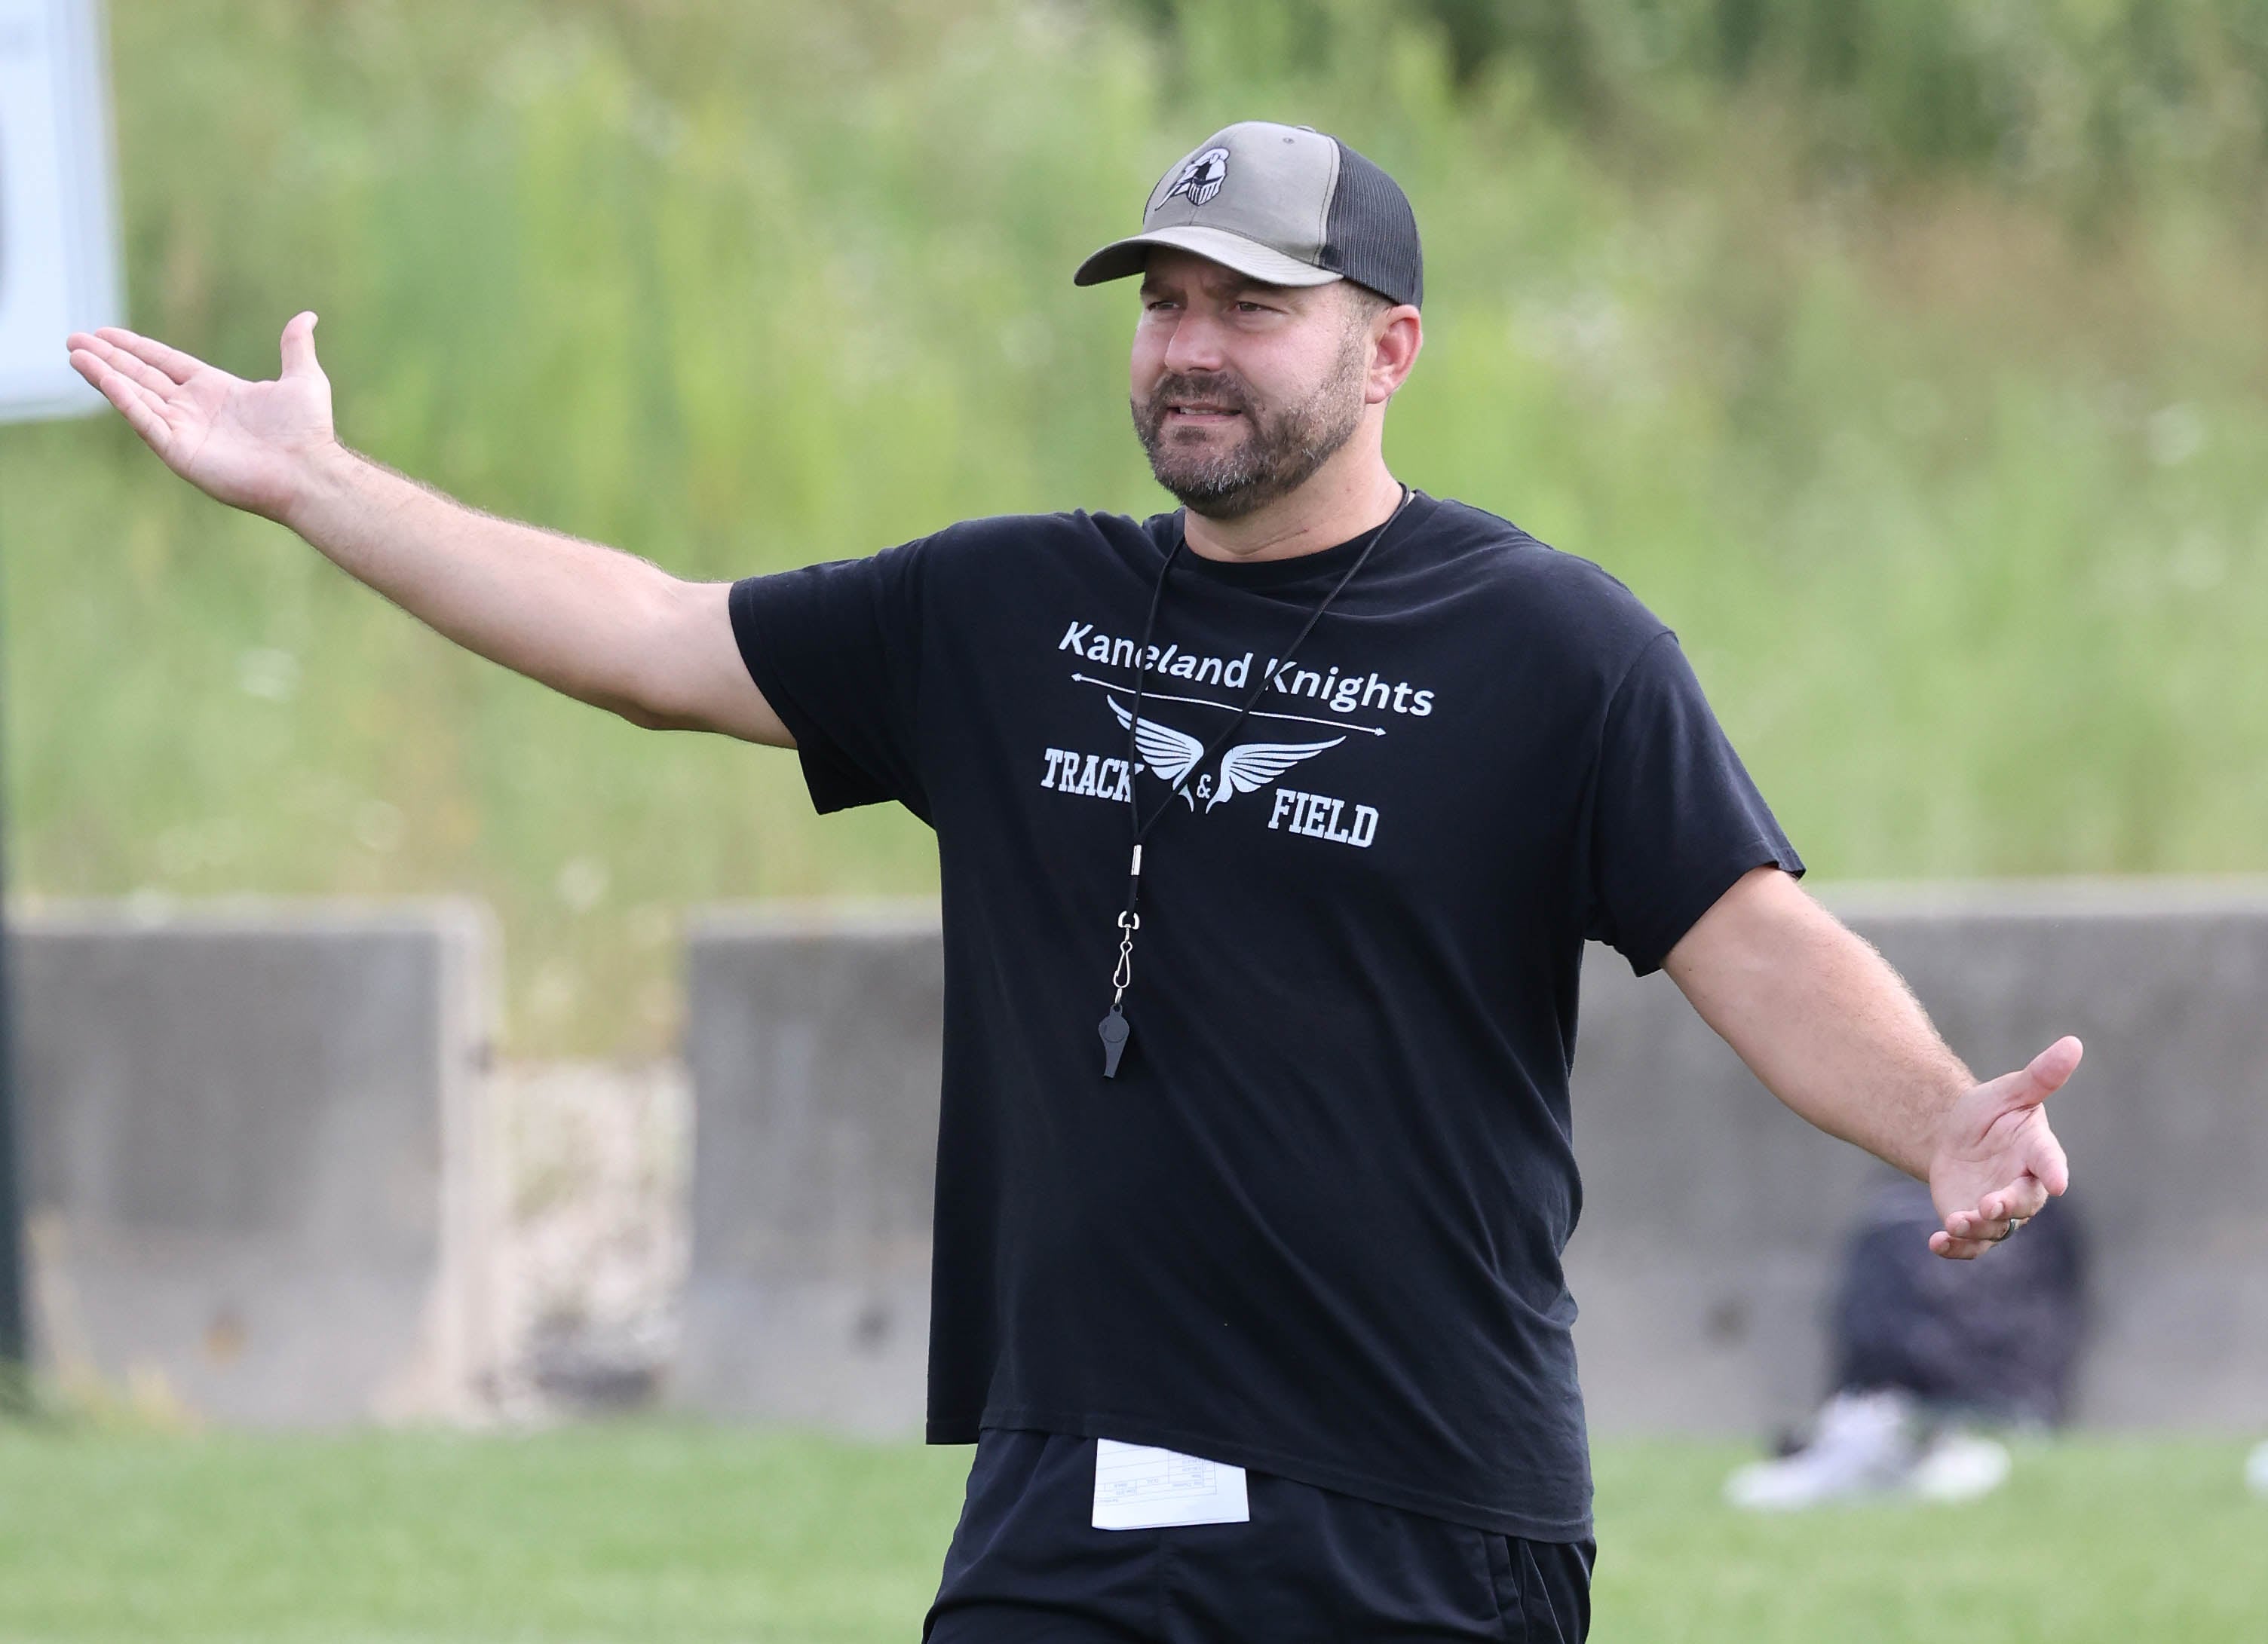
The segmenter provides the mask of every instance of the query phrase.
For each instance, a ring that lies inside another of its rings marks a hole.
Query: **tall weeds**
[[[1676,626],[1764,788],[1822,877],[2231,870],[2268,867],[2268,700],[2257,681],[2268,601],[2263,258],[2238,161],[2130,152],[2137,187],[2073,192],[2017,165],[1822,165],[1845,139],[1817,79],[1773,69],[1798,38],[1770,21],[1744,70],[1614,45],[1592,103],[1572,109],[1533,51],[1478,54],[1410,11],[1256,4],[1183,11],[1167,29],[1116,8],[995,4],[359,0],[112,0],[134,323],[243,372],[271,372],[281,321],[312,305],[346,438],[481,505],[618,543],[690,576],[719,578],[865,551],[976,512],[1162,506],[1124,422],[1130,292],[1070,287],[1076,259],[1128,224],[1162,166],[1217,124],[1257,114],[1335,129],[1393,171],[1414,197],[1429,249],[1427,353],[1390,422],[1389,454],[1404,478],[1498,510],[1617,573]],[[675,910],[716,897],[923,890],[934,867],[920,826],[880,811],[815,822],[788,756],[632,730],[449,650],[276,531],[196,499],[105,421],[0,433],[13,866],[34,893],[469,891],[497,903],[513,947],[512,1039],[541,1050],[636,1049],[672,1033]]]

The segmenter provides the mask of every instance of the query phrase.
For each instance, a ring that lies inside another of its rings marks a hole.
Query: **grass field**
[[[636,1424],[514,1438],[408,1435],[276,1439],[26,1431],[0,1433],[0,1638],[13,1640],[752,1640],[819,1644],[913,1639],[954,1518],[968,1452]],[[2013,1486],[1984,1504],[1960,1508],[1867,1508],[1780,1522],[1747,1519],[1718,1506],[1714,1491],[1738,1450],[1700,1443],[1609,1443],[1600,1452],[1598,1644],[2255,1644],[2268,1634],[2268,1505],[2243,1494],[2238,1443],[2090,1442],[2021,1450]]]

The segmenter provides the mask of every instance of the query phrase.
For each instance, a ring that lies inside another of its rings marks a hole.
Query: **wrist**
[[[272,518],[313,542],[319,538],[324,518],[335,512],[339,503],[347,496],[361,459],[333,437],[304,451],[291,466],[287,490]]]
[[[1974,1087],[1974,1080],[1962,1068],[1957,1080],[1948,1082],[1919,1139],[1919,1171],[1906,1167],[1925,1181],[1930,1179],[1940,1160],[1962,1153],[1969,1139],[1970,1122],[1962,1111],[1963,1100]]]

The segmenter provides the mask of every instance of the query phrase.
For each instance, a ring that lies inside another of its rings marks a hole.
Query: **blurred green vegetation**
[[[2239,192],[2258,182],[2268,155],[2268,5],[2257,0],[1409,0],[1410,11],[1442,27],[1462,80],[1508,66],[1528,70],[1559,108],[1594,129],[1644,121],[1668,81],[1705,97],[1762,90],[1800,101],[1805,119],[1795,150],[1813,165],[1908,176],[1951,172],[1983,174],[2084,209],[2112,205],[2169,180],[2202,181]]]
[[[172,1436],[128,1430],[0,1429],[0,1638],[47,1644],[151,1639],[235,1644],[452,1644],[460,1640],[769,1640],[837,1644],[912,1638],[935,1590],[971,1452],[965,1449],[852,1443],[804,1435],[644,1423],[517,1435]],[[1740,1447],[1693,1441],[1603,1441],[1598,1447],[1596,1637],[1653,1644],[1922,1644],[1955,1637],[2016,1644],[2228,1644],[2256,1640],[2268,1596],[2268,1563],[2257,1555],[2268,1505],[2245,1497],[2240,1443],[2091,1440],[2021,1444],[2007,1490],[1964,1507],[1870,1506],[1764,1519],[1724,1508],[1717,1492]]]
[[[349,441],[476,504],[626,546],[686,575],[718,578],[867,551],[978,512],[1164,506],[1124,422],[1130,290],[1071,288],[1076,259],[1130,224],[1158,172],[1216,125],[1259,115],[1336,130],[1403,181],[1427,236],[1429,348],[1389,423],[1389,453],[1403,478],[1494,510],[1616,572],[1679,629],[1736,741],[1821,877],[2260,870],[2268,806],[2268,413],[2259,6],[2230,0],[2092,0],[1967,8],[1926,0],[1154,4],[672,0],[110,0],[133,324],[244,373],[272,374],[282,321],[312,306]],[[813,819],[791,757],[710,739],[641,733],[452,651],[275,529],[195,497],[110,419],[0,430],[11,855],[17,885],[36,894],[467,892],[497,906],[508,936],[511,1045],[523,1053],[644,1053],[674,1038],[677,912],[719,897],[926,891],[935,876],[926,831],[894,811]]]

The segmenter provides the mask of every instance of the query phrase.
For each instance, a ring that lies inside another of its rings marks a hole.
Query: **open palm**
[[[70,364],[108,400],[167,466],[219,501],[276,519],[287,510],[308,459],[335,443],[329,383],[318,364],[313,338],[317,316],[303,312],[288,322],[281,337],[282,372],[275,381],[246,381],[152,339],[114,327],[68,337]]]
[[[2076,1038],[2065,1037],[2039,1053],[2025,1068],[1971,1088],[1948,1111],[1929,1171],[1929,1184],[1945,1227],[1929,1241],[1935,1253],[1957,1259],[1973,1258],[2008,1235],[2011,1219],[2029,1218],[2067,1186],[2070,1173],[2064,1150],[2049,1126],[2043,1104],[2072,1076],[2083,1050]]]

